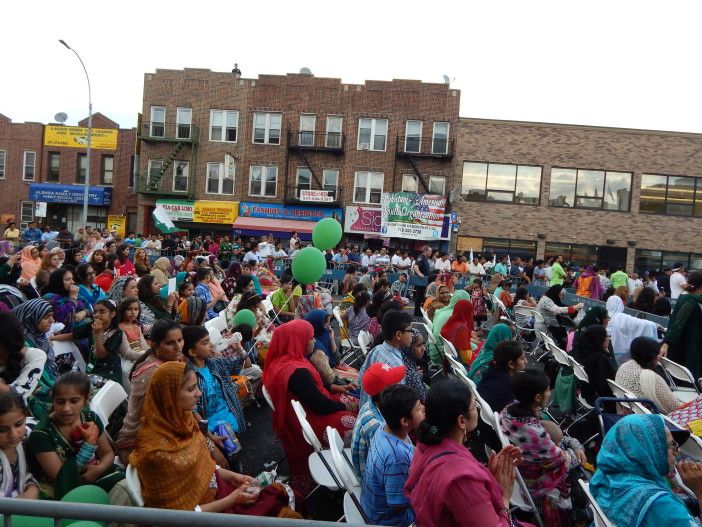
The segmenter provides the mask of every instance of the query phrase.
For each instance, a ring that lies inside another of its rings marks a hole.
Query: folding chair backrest
[[[661,358],[661,364],[667,373],[675,379],[690,383],[699,393],[699,389],[693,375],[689,369],[665,357]]]
[[[344,326],[343,320],[342,320],[339,306],[335,306],[333,309],[333,315],[339,325],[340,328]]]
[[[136,468],[132,465],[128,465],[126,469],[125,480],[126,478],[127,489],[134,503],[139,507],[143,507],[144,505],[143,498],[141,492],[141,485]]]
[[[227,329],[227,325],[226,318],[218,316],[205,322],[205,327],[210,331],[217,331],[221,332]]]
[[[424,322],[430,326],[432,325],[432,321],[428,316],[427,312],[426,311],[423,307],[420,307],[420,311],[422,315]]]
[[[335,428],[328,426],[326,430],[329,442],[332,460],[335,469],[346,491],[352,493],[360,484],[343,455],[343,441],[339,433]]]
[[[555,345],[555,343],[548,333],[543,331],[538,331],[537,333],[540,339],[546,344],[550,343]],[[537,312],[539,311],[535,311],[535,312],[541,319],[543,322],[543,317]]]
[[[306,418],[306,413],[301,404],[295,400],[290,400],[295,413],[300,423],[302,430],[304,439],[308,442],[316,452],[320,452],[323,450],[322,445],[309,422]]]
[[[586,495],[590,506],[594,514],[594,523],[596,527],[616,527],[607,517],[604,512],[598,504],[589,489],[589,483],[579,478],[578,482]]]
[[[545,343],[546,348],[551,352],[555,360],[561,365],[566,366],[572,367],[570,359],[568,354],[563,350],[556,345],[554,341],[549,338]]]
[[[262,385],[262,391],[264,398],[271,409],[271,410],[275,411],[275,408],[271,397],[270,394],[265,385]]]
[[[507,314],[508,312],[506,307],[504,303],[497,297],[493,295],[493,300],[497,307],[503,311],[503,313]]]
[[[478,392],[477,387],[474,381],[460,371],[456,372],[458,379],[467,384],[473,396],[480,405],[480,416],[483,421],[491,427],[495,429],[499,426],[494,417],[494,413],[488,403],[482,398]]]
[[[458,357],[457,351],[451,342],[444,337],[440,335],[442,341],[444,346],[444,351],[447,356],[450,355],[455,358],[456,357]]]
[[[433,333],[432,329],[431,324],[424,324],[425,329],[426,329],[428,341],[433,344],[436,344],[436,339]]]
[[[567,356],[574,373],[574,374],[578,380],[585,383],[589,383],[589,379],[587,374],[585,371],[584,367],[570,356]]]
[[[456,358],[446,353],[447,360],[452,370],[456,375],[460,374],[467,375],[465,368]]]
[[[368,347],[372,342],[372,335],[367,331],[363,330],[359,332],[358,338],[358,342],[362,352],[365,357],[369,351]]]
[[[90,405],[91,410],[95,412],[101,420],[104,426],[107,426],[110,417],[114,411],[121,403],[127,399],[127,394],[123,387],[119,383],[108,380],[100,389],[91,400]]]
[[[85,372],[86,370],[86,363],[78,347],[75,343],[68,341],[52,341],[52,345],[55,355],[70,354],[74,357],[74,362],[78,367],[80,371]]]
[[[614,397],[622,399],[633,399],[637,398],[637,396],[622,386],[617,383],[613,380],[607,378],[607,382],[614,396]],[[634,408],[633,403],[620,401],[619,404],[624,407],[631,410],[635,413],[640,413]],[[640,403],[636,403],[640,406],[645,409]]]
[[[702,462],[702,439],[691,433],[689,437],[684,443],[679,446],[681,452],[699,462]],[[672,430],[679,430],[683,429],[680,425],[665,415],[661,414],[668,428]]]

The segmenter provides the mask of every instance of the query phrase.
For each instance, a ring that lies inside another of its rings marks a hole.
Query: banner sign
[[[192,222],[201,223],[232,224],[238,216],[238,202],[224,201],[213,201],[198,200],[194,202]]]
[[[333,202],[334,198],[331,191],[323,190],[300,190],[300,200],[308,202]]]
[[[344,232],[348,233],[371,234],[379,234],[381,229],[381,208],[375,208],[356,206],[347,206],[345,210],[344,223]]]
[[[126,216],[120,215],[108,215],[107,220],[107,224],[109,231],[116,231],[121,237],[125,237],[126,233]]]
[[[441,238],[445,212],[446,196],[440,195],[430,195],[405,192],[397,192],[393,193],[382,193],[381,198],[381,236],[425,240],[437,240]]]
[[[160,206],[164,209],[171,221],[179,221],[192,222],[194,214],[194,201],[178,200],[157,200],[155,205]]]
[[[308,221],[316,221],[330,216],[340,222],[344,213],[341,208],[326,208],[302,206],[292,206],[280,204],[247,202],[241,202],[239,208],[239,215],[245,217],[289,220]]]
[[[44,146],[77,148],[86,148],[88,141],[88,128],[58,125],[45,125]],[[116,150],[117,146],[118,133],[118,129],[109,129],[91,128],[91,149]]]
[[[45,218],[47,215],[47,203],[45,202],[35,202],[35,207],[34,216],[37,217]]]
[[[54,184],[36,183],[29,186],[29,200],[54,203],[73,204],[82,204],[84,195],[84,185],[68,185]],[[89,186],[88,205],[109,206],[112,204],[112,187],[99,187]]]

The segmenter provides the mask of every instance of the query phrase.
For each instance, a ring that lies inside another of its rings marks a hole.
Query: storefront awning
[[[317,222],[308,221],[286,220],[262,218],[256,218],[239,216],[233,223],[234,230],[242,234],[265,234],[271,232],[281,232],[288,233],[297,232],[301,234],[310,234]]]

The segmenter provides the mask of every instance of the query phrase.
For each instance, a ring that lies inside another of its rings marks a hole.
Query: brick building
[[[559,253],[580,263],[599,262],[610,267],[622,263],[629,270],[657,269],[681,261],[689,268],[702,268],[702,176],[702,157],[702,134],[683,133],[461,118],[456,138],[456,157],[460,166],[456,182],[463,198],[452,205],[462,221],[456,242],[458,250],[494,250],[543,258]]]
[[[44,146],[45,125],[41,123],[15,123],[0,113],[0,212],[7,220],[10,216],[23,225],[34,219],[34,201],[47,201],[47,218],[42,222],[55,228],[65,223],[74,232],[82,223],[82,196],[87,160],[85,149],[79,148]],[[98,112],[93,117],[93,128],[118,129],[117,150],[91,149],[90,181],[91,182],[88,221],[90,225],[105,227],[108,214],[132,214],[135,221],[136,215],[137,196],[130,188],[136,135],[136,129],[120,129],[118,124]],[[87,118],[77,125],[87,128]]]
[[[264,75],[248,80],[232,74],[199,69],[159,70],[145,75],[138,185],[140,195],[139,224],[149,231],[151,210],[158,203],[173,209],[176,224],[193,232],[231,232],[231,224],[193,221],[192,211],[199,201],[241,202],[240,215],[233,224],[237,233],[310,231],[312,223],[289,223],[285,218],[304,218],[303,208],[316,209],[320,214],[336,215],[342,206],[377,211],[381,192],[403,189],[445,193],[447,179],[456,171],[453,134],[458,122],[460,93],[446,85],[407,80],[369,81],[362,85],[344,84],[338,79],[314,77],[310,74]],[[291,212],[280,215],[282,207]],[[311,190],[325,191],[320,193],[305,193]],[[242,217],[252,211],[255,217]],[[314,209],[308,218],[316,218]]]

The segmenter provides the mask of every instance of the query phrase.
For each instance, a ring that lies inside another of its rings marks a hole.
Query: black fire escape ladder
[[[413,157],[408,155],[408,159],[414,170],[425,192],[429,195],[429,189],[424,177],[421,172]]]
[[[307,154],[303,148],[298,148],[297,150],[300,155],[304,161],[306,166],[309,170],[311,174],[312,178],[317,184],[319,189],[323,191],[323,186],[320,180],[314,170],[312,166],[309,158]]]
[[[180,152],[184,146],[184,142],[178,142],[174,147],[172,151],[163,161],[163,163],[157,174],[152,178],[147,178],[147,190],[159,190],[161,181],[164,175]]]

